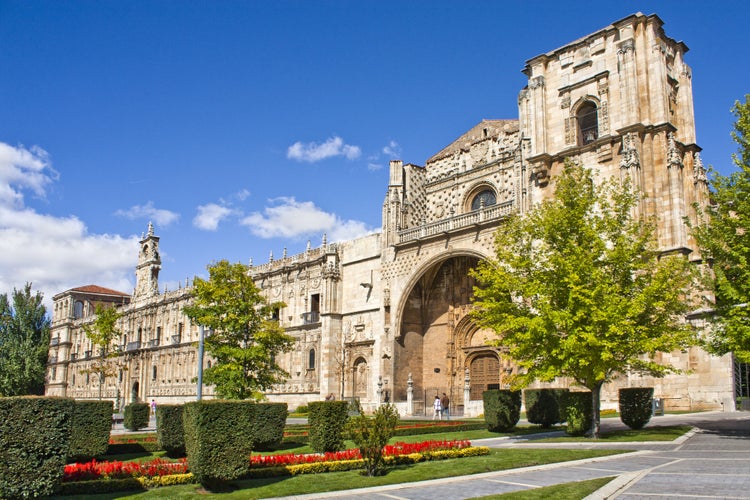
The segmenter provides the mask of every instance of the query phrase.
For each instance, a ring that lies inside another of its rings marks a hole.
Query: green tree
[[[95,308],[95,319],[90,323],[82,326],[84,332],[87,338],[91,340],[92,344],[98,347],[98,359],[92,362],[89,368],[81,371],[83,373],[92,373],[98,375],[99,381],[99,399],[102,399],[102,395],[105,379],[116,374],[117,364],[112,362],[111,358],[119,356],[117,352],[113,352],[109,349],[113,340],[119,336],[120,332],[117,328],[117,322],[124,315],[114,307],[106,307],[98,303]]]
[[[7,294],[0,294],[0,396],[39,395],[44,394],[45,375],[50,338],[50,322],[43,304],[43,295],[39,292],[31,293],[32,284],[27,283],[21,291],[14,288],[12,295],[12,305]]]
[[[715,310],[713,334],[709,342],[709,350],[717,354],[732,352],[740,359],[750,363],[750,320],[748,308],[750,304],[750,95],[745,95],[745,103],[736,102],[733,108],[736,119],[732,136],[739,146],[739,152],[733,155],[733,161],[738,170],[725,177],[711,168],[712,204],[704,210],[697,206],[701,223],[692,228],[704,258],[712,265],[708,283],[715,297]]]
[[[652,222],[633,217],[633,209],[639,198],[628,184],[610,180],[595,185],[591,171],[567,161],[557,180],[553,199],[541,203],[526,214],[513,217],[496,232],[496,260],[482,262],[474,273],[479,285],[475,290],[476,317],[481,325],[494,329],[500,338],[497,342],[522,369],[512,384],[518,388],[533,380],[551,381],[557,377],[569,377],[591,391],[594,417],[589,434],[599,436],[600,387],[619,373],[631,371],[660,376],[676,369],[653,361],[654,354],[688,346],[695,342],[695,335],[684,316],[691,308],[685,297],[695,274],[683,256],[660,256],[655,247]]]
[[[350,438],[360,450],[366,475],[371,476],[377,476],[383,474],[385,463],[383,453],[383,449],[393,435],[400,419],[398,412],[394,406],[389,404],[380,405],[376,410],[371,419],[364,414],[357,400],[358,415],[351,418],[347,424],[347,431]]]
[[[274,309],[284,304],[268,304],[249,274],[249,267],[240,263],[231,264],[226,259],[208,266],[209,279],[194,278],[193,304],[183,309],[186,315],[197,323],[211,330],[211,334],[205,338],[205,349],[215,359],[215,363],[205,370],[203,379],[206,384],[214,386],[218,396],[228,399],[263,399],[263,391],[282,381],[288,376],[275,361],[277,355],[290,349],[294,341],[272,317]]]

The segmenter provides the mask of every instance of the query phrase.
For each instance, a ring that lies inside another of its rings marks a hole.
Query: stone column
[[[470,375],[469,368],[465,368],[464,389],[464,409],[465,413],[467,408],[468,409],[470,401]]]
[[[413,400],[413,383],[412,374],[409,372],[407,382],[407,409],[406,411],[407,415],[414,415]]]
[[[378,375],[377,390],[377,406],[379,406],[382,404],[383,386],[383,381],[382,376]]]

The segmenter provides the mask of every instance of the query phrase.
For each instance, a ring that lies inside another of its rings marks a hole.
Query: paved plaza
[[[654,417],[649,426],[688,424],[695,426],[695,430],[671,443],[655,442],[614,444],[610,443],[534,443],[534,439],[493,439],[475,440],[473,444],[501,448],[515,447],[566,448],[618,448],[637,451],[628,454],[466,476],[320,494],[290,497],[297,499],[328,498],[366,500],[401,499],[405,500],[464,499],[524,490],[564,483],[606,477],[618,477],[588,498],[593,499],[750,499],[750,413],[735,412],[729,413],[711,412],[707,413]],[[613,418],[602,421],[602,431],[625,427],[618,419]]]

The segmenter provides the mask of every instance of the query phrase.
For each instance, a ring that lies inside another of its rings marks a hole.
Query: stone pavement
[[[291,497],[295,499],[331,498],[365,500],[374,499],[432,500],[440,498],[461,500],[595,478],[617,476],[610,483],[589,497],[591,499],[750,499],[750,412],[710,412],[700,414],[670,415],[653,418],[648,426],[690,424],[696,428],[687,435],[670,443],[657,442],[639,443],[536,443],[530,438],[475,440],[473,444],[501,448],[509,447],[618,448],[638,451],[628,454],[473,475],[386,486]],[[624,427],[618,419],[603,419],[602,431]]]

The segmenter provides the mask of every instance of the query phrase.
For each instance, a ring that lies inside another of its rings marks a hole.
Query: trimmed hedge
[[[503,390],[489,390],[483,392],[484,416],[487,427],[491,432],[502,432],[511,430],[517,424],[520,419],[521,407],[521,400],[522,396],[521,391]]]
[[[524,396],[527,420],[531,423],[540,425],[544,428],[549,428],[556,424],[561,423],[565,421],[565,400],[569,391],[568,389],[525,389]]]
[[[73,422],[68,459],[74,461],[86,461],[107,453],[112,423],[113,401],[98,400],[100,401],[76,401],[74,407]]]
[[[570,392],[568,395],[566,409],[567,420],[566,433],[573,436],[581,436],[585,434],[590,430],[593,418],[592,401],[592,392]]]
[[[74,413],[74,400],[66,398],[46,397],[1,397],[0,402],[0,490],[0,498],[34,498],[53,494],[59,489],[63,479],[64,467],[68,453]]]
[[[254,443],[253,448],[256,450],[269,450],[279,445],[283,439],[288,411],[286,403],[258,403],[256,406],[254,437]]]
[[[150,408],[148,403],[132,403],[125,406],[124,413],[123,426],[130,431],[136,431],[148,426],[150,414]]]
[[[183,413],[183,423],[185,434],[185,443],[190,471],[195,475],[196,480],[209,489],[221,488],[225,482],[240,478],[250,471],[250,456],[254,439],[255,419],[257,404],[249,401],[203,400],[185,403]]]
[[[166,451],[167,455],[174,458],[185,455],[185,442],[183,422],[183,405],[157,405],[156,410],[157,442],[160,449]]]
[[[338,451],[344,449],[344,429],[348,419],[349,402],[343,401],[321,401],[309,403],[309,414],[308,418],[309,428],[309,444],[314,451],[320,453]]]
[[[620,418],[622,422],[630,428],[635,430],[643,428],[650,420],[653,412],[653,400],[654,388],[621,388],[619,391],[619,400]]]

